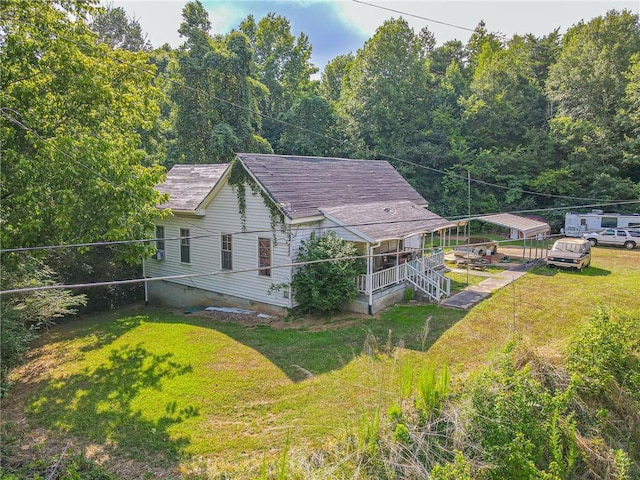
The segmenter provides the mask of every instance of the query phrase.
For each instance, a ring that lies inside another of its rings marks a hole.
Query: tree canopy
[[[2,2],[3,35],[0,46],[0,101],[2,108],[0,127],[2,131],[1,212],[2,221],[1,240],[4,248],[106,240],[122,240],[144,237],[158,213],[155,207],[160,197],[153,187],[163,178],[164,170],[159,166],[144,166],[146,153],[142,148],[141,133],[154,128],[160,114],[157,103],[160,93],[152,84],[153,70],[144,54],[110,49],[87,27],[86,18],[93,10],[86,1],[43,2],[36,0],[26,0],[17,2]]]

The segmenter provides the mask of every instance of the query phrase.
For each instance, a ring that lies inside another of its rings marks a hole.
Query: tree
[[[90,29],[97,34],[100,41],[106,43],[115,49],[119,48],[133,52],[142,51],[150,51],[151,45],[143,31],[141,26],[137,19],[128,17],[125,11],[122,7],[115,7],[108,5],[105,9],[97,11],[90,23]]]
[[[311,75],[318,71],[311,63],[312,47],[306,34],[300,33],[297,38],[292,34],[289,20],[274,13],[270,13],[257,23],[251,14],[240,25],[240,30],[247,35],[254,53],[257,79],[268,88],[268,95],[260,98],[260,110],[265,116],[263,123],[264,137],[276,148],[283,125],[278,121],[291,108],[295,100],[312,89]]]
[[[477,66],[474,71],[470,87],[471,95],[464,100],[465,111],[463,115],[470,124],[467,129],[474,132],[474,145],[480,148],[497,148],[512,147],[524,143],[526,131],[543,126],[546,119],[546,101],[543,90],[533,70],[532,53],[537,42],[533,39],[514,36],[509,42],[507,48],[500,48],[490,43],[484,43],[476,57]]]
[[[293,277],[292,284],[296,300],[304,310],[326,312],[338,310],[346,303],[354,299],[358,292],[354,279],[362,271],[360,259],[354,258],[360,255],[354,244],[341,239],[332,231],[326,235],[318,236],[313,232],[308,240],[302,241],[296,262],[304,262],[321,261],[298,267]],[[321,260],[342,259],[334,261],[323,261]]]
[[[292,107],[283,117],[285,124],[282,131],[279,143],[280,148],[290,154],[318,156],[331,156],[338,148],[337,141],[333,139],[335,132],[336,117],[331,103],[326,99],[316,94],[310,93],[296,100]]]
[[[163,178],[164,168],[157,166],[144,166],[145,152],[141,150],[140,131],[153,129],[158,116],[157,100],[161,93],[152,85],[153,70],[145,54],[108,49],[87,26],[86,19],[91,5],[83,1],[42,2],[37,0],[1,3],[3,37],[0,44],[0,60],[3,66],[0,75],[1,128],[2,133],[1,212],[2,221],[1,240],[4,248],[102,240],[121,240],[145,237],[159,214],[155,206],[161,198],[153,187]],[[132,247],[130,251],[136,259],[142,247]]]
[[[619,112],[618,119],[618,123],[624,135],[623,155],[620,167],[623,175],[627,175],[631,180],[640,185],[640,54],[636,54],[631,59],[631,66],[627,74],[628,82],[625,92],[625,96],[623,106]]]
[[[353,55],[350,53],[343,55],[339,55],[327,63],[323,72],[319,90],[320,94],[322,95],[330,101],[334,103],[338,102],[341,94],[343,82],[348,70],[354,59]]]
[[[179,31],[186,39],[178,58],[178,81],[172,88],[172,98],[176,105],[175,140],[170,148],[170,163],[205,163],[230,161],[238,151],[253,152],[271,152],[271,147],[258,133],[262,127],[258,106],[261,98],[267,95],[267,89],[254,78],[252,71],[252,50],[247,36],[240,32],[232,32],[225,37],[212,38],[208,32],[210,25],[207,12],[198,0],[187,4],[182,12],[184,20]]]
[[[581,22],[570,29],[563,38],[562,49],[557,61],[550,69],[546,87],[549,98],[553,102],[554,116],[550,121],[550,133],[557,142],[577,181],[575,185],[576,191],[588,191],[592,197],[618,199],[638,198],[638,171],[629,161],[628,148],[634,142],[628,143],[630,123],[624,121],[634,117],[623,114],[629,106],[627,87],[633,80],[633,64],[638,59],[633,55],[640,51],[640,24],[638,16],[626,11],[621,12],[611,11],[604,17],[598,17],[585,24]]]
[[[343,83],[338,109],[346,121],[347,135],[353,144],[361,148],[360,155],[392,155],[411,159],[413,149],[421,141],[421,137],[428,124],[428,113],[430,109],[429,87],[431,80],[425,67],[425,49],[420,39],[403,19],[387,20],[357,54]]]
[[[0,174],[0,239],[3,249],[101,241],[128,240],[146,238],[160,213],[155,206],[163,199],[153,188],[164,177],[164,168],[148,164],[142,145],[141,132],[152,130],[157,122],[160,93],[152,84],[153,71],[146,54],[110,49],[88,28],[87,19],[95,11],[92,2],[63,0],[57,1],[21,0],[0,3],[1,32],[0,45],[0,119],[2,168]],[[15,363],[38,327],[57,317],[72,313],[86,300],[63,289],[26,295],[3,296],[1,304],[2,330],[2,375]],[[4,290],[55,283],[61,280],[42,251],[3,254],[0,287]],[[149,248],[142,244],[130,244],[104,262],[135,261]]]
[[[626,11],[621,12],[611,11],[604,17],[598,17],[585,24],[581,22],[567,31],[562,42],[562,49],[557,62],[550,68],[547,89],[549,97],[553,102],[556,115],[593,122],[601,127],[610,125],[623,100],[628,79],[624,76],[629,70],[631,57],[640,50],[640,25],[638,16]]]

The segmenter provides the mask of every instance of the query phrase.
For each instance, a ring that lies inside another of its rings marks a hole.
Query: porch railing
[[[442,296],[448,296],[450,292],[450,279],[437,271],[430,269],[426,271],[421,270],[410,264],[406,264],[405,268],[406,274],[406,279],[418,289],[425,293],[431,298],[438,302],[441,300]]]
[[[409,263],[405,263],[372,273],[369,277],[365,274],[361,275],[356,278],[359,291],[363,293],[376,292],[392,285],[400,283],[404,281],[411,281],[410,277],[414,279],[414,283],[419,283],[418,288],[424,285],[426,293],[437,295],[439,300],[441,294],[449,295],[450,289],[450,280],[446,277],[435,270],[433,270],[444,265],[444,252],[440,251],[427,256],[422,257]],[[416,272],[422,275],[425,279],[417,278]],[[427,285],[433,285],[429,288],[426,288]],[[438,285],[437,290],[434,285]],[[368,277],[369,279],[369,285],[367,282]]]

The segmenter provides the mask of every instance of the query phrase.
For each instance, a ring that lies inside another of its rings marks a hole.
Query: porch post
[[[372,288],[371,281],[372,283],[373,263],[372,265],[373,259],[373,247],[367,242],[367,250],[368,254],[367,259],[367,274],[366,289],[369,297],[368,301],[369,309],[369,314],[372,314]]]

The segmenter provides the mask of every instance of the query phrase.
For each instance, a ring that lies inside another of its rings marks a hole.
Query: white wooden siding
[[[252,194],[250,188],[246,188],[246,232],[243,232],[236,193],[227,183],[208,206],[204,217],[184,215],[175,215],[157,224],[165,226],[165,260],[156,260],[151,258],[146,261],[146,272],[149,277],[167,276],[184,274],[217,273],[212,275],[173,280],[176,283],[283,307],[291,306],[290,300],[283,291],[270,292],[270,287],[274,284],[291,283],[291,267],[279,268],[274,267],[291,263],[288,233],[283,233],[278,225],[275,232],[271,230],[270,210],[264,205],[262,196]],[[272,264],[271,277],[258,275],[258,237],[272,237]],[[221,233],[232,233],[232,272],[221,272]],[[179,237],[181,228],[190,230],[190,237],[205,236],[191,239],[191,264],[180,263],[180,240],[169,240],[173,237]],[[236,271],[250,269],[252,271],[240,272]]]
[[[360,243],[367,243],[364,239],[346,228],[339,226],[334,222],[328,219],[324,219],[321,223],[322,228],[323,232],[327,232],[332,229],[339,237],[347,241],[355,242]]]
[[[422,248],[422,234],[416,234],[405,239],[404,243],[404,247],[407,248],[415,248],[419,249]]]

